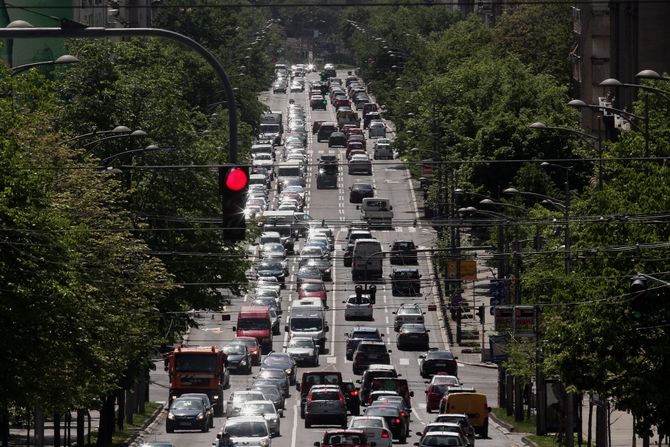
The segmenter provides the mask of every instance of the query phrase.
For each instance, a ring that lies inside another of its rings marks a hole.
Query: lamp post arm
[[[0,38],[8,39],[45,37],[58,38],[100,38],[150,36],[168,38],[179,42],[191,48],[202,56],[214,70],[222,83],[226,93],[229,116],[229,137],[230,143],[228,159],[228,163],[237,163],[238,148],[237,135],[237,112],[233,88],[220,62],[203,46],[194,40],[184,35],[169,30],[153,28],[111,28],[89,27],[78,28],[64,26],[60,28],[0,28]]]
[[[129,150],[118,153],[105,158],[100,161],[105,167],[111,161],[117,158],[121,157],[125,155],[130,155],[138,153],[152,152],[161,151],[167,151],[168,148],[162,147],[150,147],[146,148],[142,148]]]
[[[646,85],[639,84],[635,84],[626,83],[622,84],[627,87],[632,87],[653,92],[657,94],[665,99],[670,101],[670,92],[654,87]]]

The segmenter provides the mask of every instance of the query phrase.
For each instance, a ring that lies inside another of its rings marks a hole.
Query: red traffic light
[[[235,167],[231,169],[228,173],[225,180],[225,185],[228,190],[237,192],[242,190],[247,187],[248,181],[248,177],[246,173],[243,169]]]

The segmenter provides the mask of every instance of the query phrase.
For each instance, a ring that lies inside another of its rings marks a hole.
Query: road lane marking
[[[400,358],[399,360],[399,364],[403,366],[408,366],[409,364],[410,363],[408,358]]]
[[[328,364],[333,364],[337,363],[337,357],[335,356],[328,356],[327,359],[326,358]]]
[[[297,419],[299,411],[299,404],[297,403],[294,405],[293,420],[291,435],[291,447],[295,447],[296,446],[298,421]]]

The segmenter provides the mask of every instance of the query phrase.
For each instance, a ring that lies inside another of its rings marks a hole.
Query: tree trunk
[[[523,394],[524,386],[522,383],[520,378],[516,377],[514,381],[515,390],[514,391],[514,417],[515,421],[523,421]]]
[[[135,385],[125,392],[126,405],[126,409],[125,420],[127,424],[132,424],[133,420],[133,416],[135,408],[135,398],[136,394],[134,391]]]
[[[60,413],[54,412],[53,417],[53,442],[54,447],[61,447],[61,432],[60,427],[61,417]]]
[[[508,416],[514,415],[514,379],[510,374],[506,374],[505,380],[506,402],[506,412]]]
[[[103,405],[100,411],[100,419],[98,432],[97,447],[110,447],[115,427],[115,404],[116,398],[115,393],[111,392],[103,398]]]
[[[36,410],[34,418],[35,443],[35,447],[44,447],[44,414],[42,410]]]
[[[118,430],[123,430],[124,428],[126,409],[126,390],[122,389],[117,390],[118,413],[118,417],[116,421]]]
[[[9,422],[8,411],[5,406],[0,413],[0,435],[1,443],[2,447],[9,447]]]
[[[77,409],[77,421],[76,425],[77,429],[76,434],[76,445],[79,447],[85,447],[85,431],[84,427],[85,421],[85,415],[83,409]]]

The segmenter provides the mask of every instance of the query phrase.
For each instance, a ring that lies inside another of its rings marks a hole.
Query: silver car
[[[271,447],[271,433],[267,422],[263,416],[238,416],[227,419],[221,433],[217,434],[217,443],[214,444],[218,447],[227,447],[231,445],[243,445],[246,447]],[[223,441],[226,437],[228,442]]]
[[[308,337],[292,337],[288,345],[285,346],[287,352],[294,360],[298,364],[308,364],[312,366],[319,366],[319,347],[313,339]]]
[[[285,400],[282,392],[277,385],[271,384],[255,384],[249,389],[255,391],[261,391],[267,400],[272,401],[275,406],[278,410],[285,410]]]
[[[272,401],[268,400],[261,400],[257,401],[247,401],[244,406],[240,411],[240,416],[252,416],[256,415],[264,417],[270,429],[271,435],[276,436],[280,436],[280,417],[283,416],[283,411],[276,409]]]
[[[373,320],[373,306],[370,300],[369,296],[362,296],[358,299],[356,295],[350,295],[348,300],[342,302],[345,306],[345,320],[356,319],[362,319]]]
[[[261,400],[265,400],[265,397],[262,392],[258,391],[234,391],[229,397],[226,406],[226,416],[230,418],[239,414],[240,410],[248,401]]]

